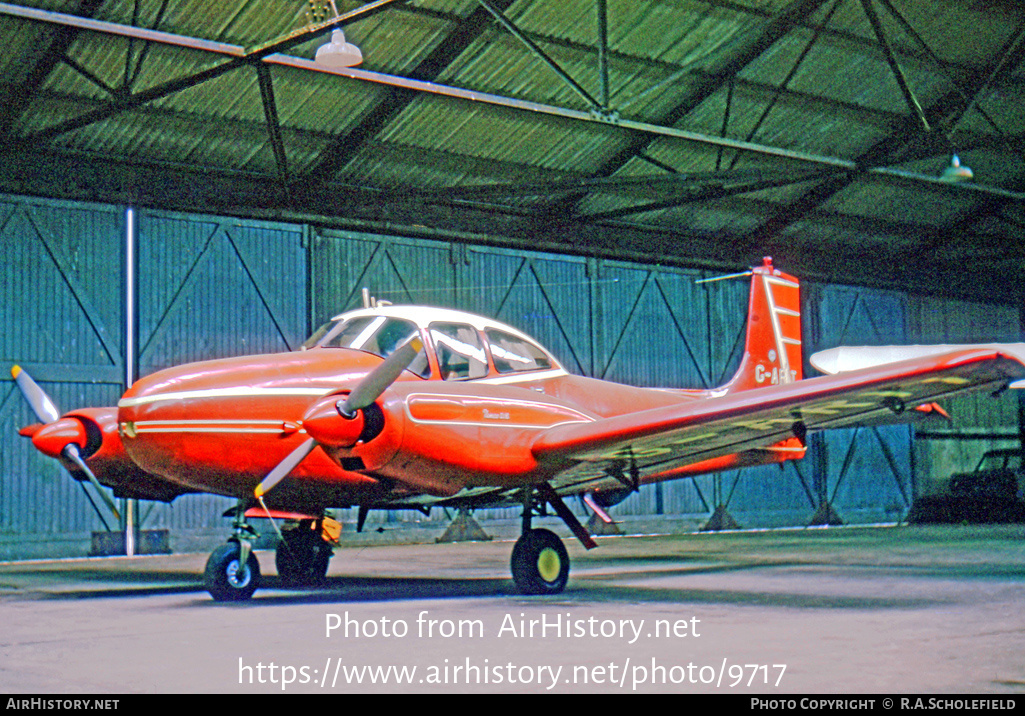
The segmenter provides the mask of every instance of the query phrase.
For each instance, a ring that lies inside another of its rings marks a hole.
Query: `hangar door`
[[[297,348],[309,334],[306,245],[303,227],[286,224],[148,211],[140,213],[138,224],[138,352],[139,376],[185,362],[251,354],[279,352]],[[201,539],[205,530],[215,542],[223,541],[229,530],[223,512],[235,504],[233,499],[209,495],[185,495],[170,505],[144,502],[141,515],[142,527],[149,529],[170,528],[173,548],[185,548],[174,540]]]
[[[0,200],[0,240],[5,260],[2,265],[4,327],[0,344],[6,379],[0,384],[0,427],[4,449],[0,451],[0,559],[78,555],[88,551],[91,532],[121,529],[96,497],[69,477],[57,462],[38,454],[16,430],[36,421],[9,375],[13,364],[22,365],[62,409],[114,405],[122,394],[130,365],[137,376],[184,361],[287,349],[299,345],[308,332],[306,243],[300,226],[151,212],[136,212],[136,244],[137,322],[130,322],[126,289],[128,222],[125,208],[2,196]],[[169,505],[142,502],[136,524],[143,529],[171,528],[172,548],[179,550],[223,540],[227,528],[221,514],[230,500],[208,496],[186,496]],[[206,531],[205,542],[195,545],[180,542]],[[125,341],[132,324],[134,341]]]
[[[915,435],[916,493],[923,494],[945,490],[950,477],[954,474],[973,470],[987,450],[1006,448],[1021,448],[1025,436],[1020,425],[1019,413],[1025,406],[1025,398],[1019,390],[994,397],[986,393],[978,393],[943,401],[952,421],[916,426]],[[1018,343],[1022,340],[1018,306],[1000,306],[934,298],[911,297],[910,303],[908,343],[949,344],[992,342]]]
[[[0,197],[0,244],[3,252],[2,287],[3,330],[0,336],[5,381],[0,384],[0,428],[3,448],[0,452],[0,558],[48,556],[68,549],[69,536],[105,529],[87,494],[55,461],[38,454],[29,441],[16,435],[20,427],[37,421],[10,377],[10,366],[17,364],[29,372],[62,410],[88,405],[112,404],[123,390],[124,368],[121,299],[123,212],[112,207]]]
[[[810,455],[817,505],[824,511],[820,517],[829,518],[828,507],[845,522],[895,521],[903,518],[914,499],[913,489],[912,430],[908,424],[829,431],[811,436],[811,444],[814,448]],[[805,284],[803,301],[808,318],[805,338],[806,358],[817,350],[844,345],[885,345],[906,343],[907,297],[888,291]]]

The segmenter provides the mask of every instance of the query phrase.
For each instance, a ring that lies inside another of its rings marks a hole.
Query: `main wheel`
[[[296,586],[316,584],[321,582],[325,579],[332,550],[331,546],[320,537],[318,532],[305,526],[284,532],[275,554],[275,563],[279,577],[284,585]]]
[[[251,551],[244,565],[240,561],[240,545],[236,542],[230,542],[214,550],[207,562],[204,574],[205,586],[215,601],[241,601],[249,599],[257,588],[260,578],[260,568],[256,556]]]
[[[570,564],[567,551],[560,538],[551,531],[544,529],[533,529],[523,534],[517,541],[512,552],[511,564],[512,576],[520,592],[525,594],[548,595],[561,593],[567,584]]]

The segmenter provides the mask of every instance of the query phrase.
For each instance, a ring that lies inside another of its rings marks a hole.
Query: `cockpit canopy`
[[[426,379],[465,380],[505,376],[556,369],[561,371],[561,367],[551,355],[527,336],[508,326],[471,314],[443,309],[416,307],[389,306],[348,312],[336,317],[322,327],[303,345],[303,349],[344,348],[363,350],[386,358],[418,332],[425,344],[425,349],[408,369]]]

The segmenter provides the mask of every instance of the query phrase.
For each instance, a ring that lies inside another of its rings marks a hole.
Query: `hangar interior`
[[[642,386],[711,387],[733,372],[746,308],[745,280],[699,281],[745,270],[770,254],[778,267],[802,279],[805,354],[842,344],[1020,341],[1025,195],[1025,17],[1011,0],[650,0],[441,0],[358,2],[307,0],[84,0],[0,4],[4,104],[0,109],[0,240],[3,246],[3,360],[28,369],[63,408],[113,404],[133,377],[184,361],[296,348],[320,321],[358,304],[364,286],[380,299],[455,307],[496,317],[537,337],[572,371]],[[743,526],[802,524],[829,514],[849,523],[899,520],[949,473],[971,468],[986,448],[1021,444],[1020,404],[1014,396],[957,399],[948,425],[850,430],[814,436],[804,461],[652,486],[613,509],[615,515],[708,515],[723,503]],[[84,490],[16,434],[32,417],[9,377],[0,391],[0,559],[81,554],[103,523]],[[170,505],[143,502],[133,514],[142,529],[169,529],[174,545],[223,536],[227,498],[186,495]],[[314,59],[338,27],[363,56],[357,68]],[[370,515],[380,521],[424,518],[414,514]]]

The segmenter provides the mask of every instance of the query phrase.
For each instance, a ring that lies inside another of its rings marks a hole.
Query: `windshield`
[[[318,348],[348,348],[366,351],[386,358],[419,332],[417,326],[411,322],[403,319],[380,316],[364,316],[325,324],[303,345],[303,349]],[[430,368],[426,353],[422,351],[408,369],[425,378],[430,376]]]

